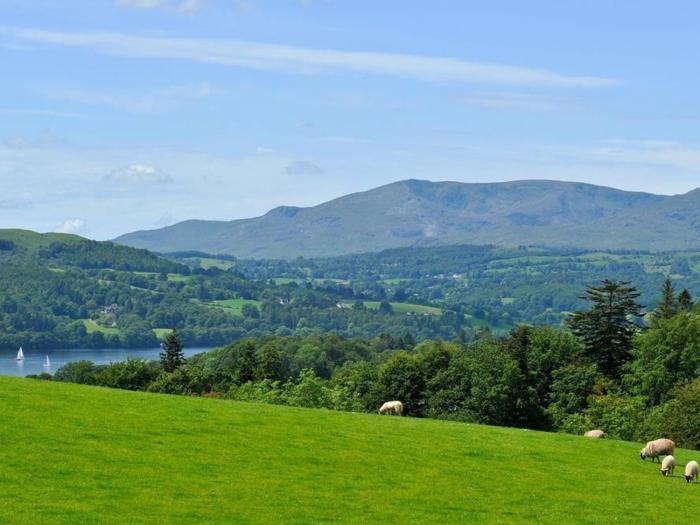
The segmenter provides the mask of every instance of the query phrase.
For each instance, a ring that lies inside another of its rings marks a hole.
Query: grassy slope
[[[442,311],[440,308],[423,305],[398,302],[390,302],[391,305],[395,313],[399,314],[412,313],[434,315],[441,315]],[[363,301],[367,309],[378,309],[380,305],[380,301]]]
[[[85,239],[76,235],[56,233],[39,233],[27,230],[13,229],[0,229],[0,239],[10,241],[16,245],[24,248],[31,252],[35,252],[42,248],[50,246],[53,242],[62,242],[64,243],[85,241]]]
[[[301,409],[119,391],[73,385],[0,377],[0,522],[6,523],[329,523],[464,523],[468,522],[609,523],[690,523],[695,517],[700,485],[686,485],[677,470],[675,479],[662,479],[656,465],[639,461],[637,444],[445,422]],[[689,452],[678,451],[681,464],[690,458]]]
[[[260,301],[249,299],[231,299],[227,300],[222,300],[212,301],[204,304],[215,307],[224,309],[227,312],[236,316],[242,316],[242,309],[245,304],[251,304],[259,308],[262,303]]]

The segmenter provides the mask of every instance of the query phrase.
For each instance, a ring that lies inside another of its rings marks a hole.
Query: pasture
[[[672,479],[661,477],[658,465],[638,459],[640,444],[450,422],[240,403],[222,400],[139,393],[0,376],[0,474],[0,523],[33,523],[349,523],[692,523],[696,518],[700,484],[685,484],[680,467]],[[677,450],[680,466],[700,453]]]

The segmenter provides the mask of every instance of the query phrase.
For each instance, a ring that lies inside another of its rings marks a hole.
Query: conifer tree
[[[674,317],[678,312],[678,302],[676,298],[672,280],[667,275],[662,287],[662,294],[661,299],[654,313],[654,317],[661,320],[670,319]]]
[[[690,312],[693,307],[693,303],[691,295],[686,288],[680,292],[678,299],[678,307],[679,311],[686,312]]]
[[[162,346],[163,351],[160,354],[160,360],[164,370],[167,372],[173,372],[185,362],[182,342],[176,330],[172,330],[167,336],[165,341]]]
[[[582,339],[585,345],[585,353],[591,361],[597,364],[600,371],[607,376],[614,379],[620,379],[623,365],[630,359],[632,339],[638,328],[635,318],[642,317],[642,308],[636,301],[640,294],[629,282],[621,281],[604,280],[600,286],[589,287],[581,298],[592,302],[591,310],[575,312],[569,319],[568,323],[574,333]]]

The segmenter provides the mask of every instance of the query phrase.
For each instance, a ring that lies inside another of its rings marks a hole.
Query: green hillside
[[[672,480],[660,477],[657,465],[638,460],[639,444],[419,419],[395,418],[120,391],[22,379],[0,378],[0,508],[0,523],[417,523],[689,523],[695,519],[700,485],[685,485],[680,468]],[[680,465],[699,455],[679,450],[677,455]]]
[[[53,243],[58,243],[79,242],[86,240],[76,235],[56,233],[38,233],[30,230],[14,229],[0,229],[0,240],[10,242],[31,252],[35,252],[42,248],[46,248]]]
[[[366,252],[402,247],[466,244],[489,244],[514,247],[520,245],[596,249],[637,249],[672,250],[700,248],[700,233],[696,227],[700,218],[700,190],[681,195],[669,196],[625,191],[582,183],[536,180],[475,184],[406,180],[348,195],[308,208],[281,206],[260,217],[230,221],[190,220],[160,229],[126,234],[116,240],[122,244],[164,252],[199,251],[248,258],[272,258],[323,257]]]

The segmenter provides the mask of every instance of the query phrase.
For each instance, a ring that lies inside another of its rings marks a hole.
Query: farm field
[[[223,300],[213,301],[205,304],[226,310],[230,314],[238,316],[242,316],[242,309],[245,304],[251,304],[257,307],[259,307],[262,303],[256,300],[242,299],[232,299],[228,300]]]
[[[443,311],[439,308],[430,306],[415,304],[400,302],[390,302],[391,305],[395,313],[402,314],[411,313],[433,315],[441,315]],[[379,309],[380,301],[364,301],[365,307],[369,309]]]
[[[678,468],[672,479],[660,477],[657,464],[638,460],[639,444],[440,421],[389,417],[232,402],[220,400],[139,393],[0,376],[0,440],[13,446],[0,448],[0,522],[13,523],[487,523],[691,523],[696,517],[700,484],[686,485]],[[700,454],[678,449],[676,455],[681,465]]]
[[[99,324],[91,319],[84,319],[83,322],[85,326],[86,330],[88,334],[98,332],[105,334],[119,334],[120,332],[119,328],[106,327]]]

